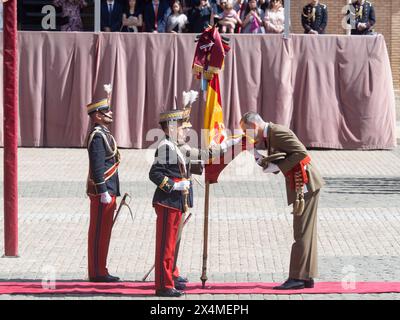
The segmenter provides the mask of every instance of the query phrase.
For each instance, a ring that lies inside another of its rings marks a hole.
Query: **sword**
[[[153,265],[150,269],[144,276],[142,279],[142,281],[146,281],[147,277],[148,277],[155,267],[155,264],[153,264]],[[183,223],[182,230],[183,228],[188,222],[192,215],[192,213],[188,213],[190,214],[188,215]],[[176,242],[177,244],[180,240],[181,234],[180,236],[177,240]]]
[[[129,194],[127,193],[125,193],[120,203],[113,220],[113,225],[114,225],[116,221],[123,206],[126,206],[129,210],[130,215],[133,222],[133,214],[131,209],[129,205],[126,200],[128,197],[131,198]]]
[[[204,189],[205,189],[205,186],[194,176],[192,176],[192,179],[196,181],[199,185],[201,187]]]

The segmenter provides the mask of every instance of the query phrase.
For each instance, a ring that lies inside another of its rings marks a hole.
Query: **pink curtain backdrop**
[[[226,58],[225,67],[221,75],[221,91],[226,126],[231,129],[237,128],[242,114],[249,110],[258,111],[264,119],[291,127],[307,147],[317,147],[341,149],[387,149],[396,146],[395,127],[395,101],[390,64],[384,38],[380,36],[326,36],[292,35],[291,40],[283,40],[280,35],[232,35],[231,40],[231,49]],[[191,75],[191,66],[195,46],[193,34],[153,34],[34,32],[19,32],[19,88],[20,145],[28,147],[82,147],[84,143],[89,123],[84,105],[106,96],[102,84],[112,83],[114,88],[112,98],[115,122],[112,129],[120,146],[127,148],[145,148],[154,142],[145,140],[149,129],[158,128],[158,113],[174,106],[176,96],[180,107],[182,91],[191,89],[199,90],[200,83]],[[196,102],[192,112],[192,121],[196,131],[202,128],[204,103]],[[3,145],[3,128],[0,128],[0,145]]]

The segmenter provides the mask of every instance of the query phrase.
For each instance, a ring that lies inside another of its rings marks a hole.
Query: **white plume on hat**
[[[192,103],[196,101],[198,97],[198,92],[193,90],[191,90],[187,92],[184,91],[182,94],[183,100],[183,104],[184,108],[188,107],[192,105]]]
[[[109,95],[110,95],[112,91],[112,85],[110,84],[105,84],[103,85],[105,92]]]
[[[107,101],[110,106],[111,101],[112,85],[110,84],[104,84],[103,87],[105,91],[107,94]]]

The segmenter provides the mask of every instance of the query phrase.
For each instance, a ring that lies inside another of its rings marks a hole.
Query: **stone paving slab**
[[[321,194],[318,233],[320,281],[341,281],[348,278],[357,281],[400,281],[400,247],[400,148],[390,151],[311,151],[312,158],[318,165],[327,183]],[[0,259],[0,280],[11,279],[40,280],[54,275],[57,279],[85,280],[89,203],[84,193],[87,170],[87,151],[82,149],[33,149],[21,148],[19,152],[19,228],[20,259]],[[243,153],[222,173],[219,183],[211,187],[209,261],[209,282],[235,282],[252,281],[279,282],[286,279],[292,235],[290,207],[286,207],[286,200],[283,177],[263,174],[255,165],[250,154]],[[155,186],[148,181],[148,172],[155,150],[122,150],[123,161],[120,168],[122,189],[132,194],[133,223],[127,212],[123,211],[114,229],[110,251],[109,270],[127,280],[140,280],[154,262],[155,214],[151,206],[151,199]],[[181,250],[180,268],[194,281],[199,281],[201,266],[204,191],[200,184],[195,183],[195,206],[192,210],[194,215],[184,232]],[[381,294],[377,295],[296,295],[292,296],[256,295],[213,295],[186,296],[181,299],[394,299],[400,299],[400,294]],[[17,296],[0,296],[1,299],[76,299],[72,294],[59,297]],[[84,299],[115,299],[116,296],[93,296],[78,297]],[[0,209],[3,210],[3,189],[0,185]],[[3,217],[0,215],[0,235],[3,235]],[[0,181],[2,181],[3,167],[0,163]],[[131,299],[132,297],[116,297],[119,299]],[[0,236],[0,248],[4,237]]]
[[[353,207],[374,208],[385,202],[391,203],[392,207],[400,207],[400,178],[394,177],[375,176],[371,177],[349,176],[344,178],[325,177],[326,185],[322,190],[320,208],[349,208]],[[286,199],[284,180],[282,176],[277,179],[268,178],[263,181],[253,181],[243,180],[239,182],[225,181],[212,185],[210,193],[212,199],[224,199],[228,206],[234,204],[236,199],[242,203],[256,202],[284,203]],[[40,202],[44,195],[49,198],[56,199],[62,203],[67,199],[81,199],[85,189],[85,183],[81,181],[19,181],[19,197],[23,200],[27,198]],[[154,185],[149,181],[144,181],[140,183],[133,181],[121,181],[121,190],[130,194],[136,199],[141,198],[148,202],[154,192]],[[200,185],[195,182],[196,202],[202,205],[204,194],[203,181]],[[3,186],[0,185],[0,194],[3,195]]]

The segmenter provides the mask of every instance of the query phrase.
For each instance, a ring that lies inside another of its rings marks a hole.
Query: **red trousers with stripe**
[[[182,217],[182,212],[177,209],[168,208],[160,205],[155,205],[155,210],[157,215],[156,232],[156,242],[155,265],[155,286],[156,290],[170,289],[174,287],[174,278],[179,276],[179,271],[177,267],[174,269],[176,241],[177,239],[178,230]]]
[[[113,221],[114,213],[116,209],[116,197],[111,195],[112,201],[108,204],[102,204],[100,201],[100,196],[90,196],[90,220],[88,240],[88,268],[89,278],[109,275],[106,266]]]

